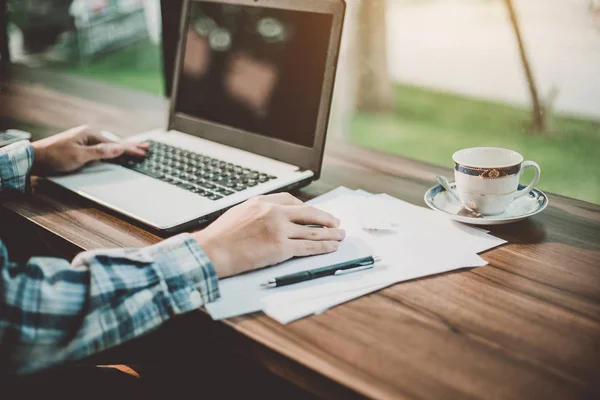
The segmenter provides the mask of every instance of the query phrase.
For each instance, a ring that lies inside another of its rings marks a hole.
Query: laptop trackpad
[[[61,177],[54,177],[50,180],[104,205],[155,226],[165,228],[189,221],[196,216],[200,216],[212,211],[214,207],[214,202],[175,186],[144,175],[117,165],[102,163],[98,163],[87,167],[75,174]]]

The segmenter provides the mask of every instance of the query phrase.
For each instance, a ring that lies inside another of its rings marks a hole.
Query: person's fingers
[[[124,154],[131,156],[138,157],[145,157],[150,147],[149,143],[137,142],[133,142],[121,140],[116,136],[112,134],[108,136],[104,135],[100,135],[105,143],[117,143],[124,148]],[[118,140],[113,140],[114,137]]]
[[[333,228],[320,228],[297,225],[295,225],[291,232],[289,236],[290,239],[302,239],[320,241],[342,241],[345,237],[345,232],[343,229]]]
[[[132,156],[141,157],[145,157],[150,146],[148,143],[129,142],[127,141],[119,140],[118,136],[106,132],[102,133],[91,130],[85,126],[82,126],[86,128],[80,131],[80,135],[86,144],[90,145],[104,143],[117,143],[122,146],[124,150],[124,154]]]
[[[111,146],[99,148],[90,152],[93,156],[95,150],[97,155],[110,149],[114,152],[117,147],[111,145],[118,145],[118,148],[124,150],[116,156],[123,154],[136,157],[146,157],[149,145],[145,143],[143,144],[134,142],[122,141],[115,141],[110,137],[88,129],[80,133],[86,145],[91,145],[106,144]],[[105,157],[97,158],[95,159],[115,158],[113,157]]]
[[[292,245],[291,243],[293,254],[297,257],[306,256],[329,253],[336,251],[339,248],[340,242],[336,241],[324,241],[302,240],[292,240]]]
[[[303,225],[317,225],[332,228],[336,228],[340,226],[340,221],[332,215],[326,212],[310,206],[303,205],[301,206],[286,207],[286,211],[291,221]]]
[[[146,142],[134,142],[137,147],[141,149],[148,150],[150,148],[150,144]]]
[[[124,151],[125,154],[128,155],[136,157],[146,157],[148,148],[145,146],[141,145],[138,143],[123,141],[119,141],[121,142],[116,143],[123,147]]]
[[[303,204],[303,202],[295,197],[288,193],[278,193],[275,194],[260,196],[260,199],[267,202],[280,205],[291,206],[298,206]]]
[[[119,143],[102,143],[91,146],[87,146],[83,148],[84,160],[87,164],[87,162],[116,158],[120,156],[125,152],[125,148]]]

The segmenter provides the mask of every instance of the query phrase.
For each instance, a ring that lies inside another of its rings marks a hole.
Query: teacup
[[[465,207],[485,215],[495,215],[503,213],[508,206],[516,199],[529,193],[539,181],[541,171],[539,165],[532,161],[525,161],[522,155],[517,152],[507,149],[487,147],[462,149],[454,154],[456,191],[462,203]],[[531,183],[524,189],[518,191],[520,178],[524,170],[530,167],[535,169],[535,175]]]

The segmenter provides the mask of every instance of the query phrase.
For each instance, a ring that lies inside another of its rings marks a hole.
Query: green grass
[[[356,113],[350,138],[356,144],[448,167],[454,166],[450,156],[458,149],[477,146],[489,146],[509,148],[520,152],[527,159],[536,161],[541,167],[542,171],[539,187],[544,190],[600,204],[600,123],[571,117],[556,116],[552,119],[549,133],[541,135],[530,134],[526,129],[530,116],[529,110],[492,102],[476,100],[452,94],[442,93],[411,86],[397,85],[395,112],[386,114]],[[533,174],[525,173],[523,182],[528,181]]]
[[[153,44],[146,39],[127,46],[122,49],[82,62],[57,67],[63,71],[109,83],[137,89],[156,94],[163,94],[164,90],[162,70],[162,60],[161,47]]]

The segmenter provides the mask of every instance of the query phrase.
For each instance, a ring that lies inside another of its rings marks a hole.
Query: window
[[[479,146],[495,146],[518,150],[525,158],[538,162],[542,169],[540,189],[600,204],[600,19],[600,0],[347,0],[347,12],[329,133],[359,145],[452,168],[451,156],[457,149]],[[154,93],[163,93],[160,9],[160,0],[8,0],[9,42],[13,61],[35,67],[39,66]],[[170,82],[176,28],[181,0],[171,0],[164,3],[167,87]],[[526,171],[524,182],[531,177]]]
[[[457,149],[479,146],[496,146],[517,150],[527,159],[537,161],[542,169],[540,189],[600,204],[600,0],[364,0],[349,2],[337,84],[331,132],[356,144],[448,167],[453,167],[451,156]],[[530,179],[527,173],[524,182]]]
[[[8,32],[11,62],[37,68],[44,68],[158,94],[164,93],[162,72],[160,0],[7,0]]]

